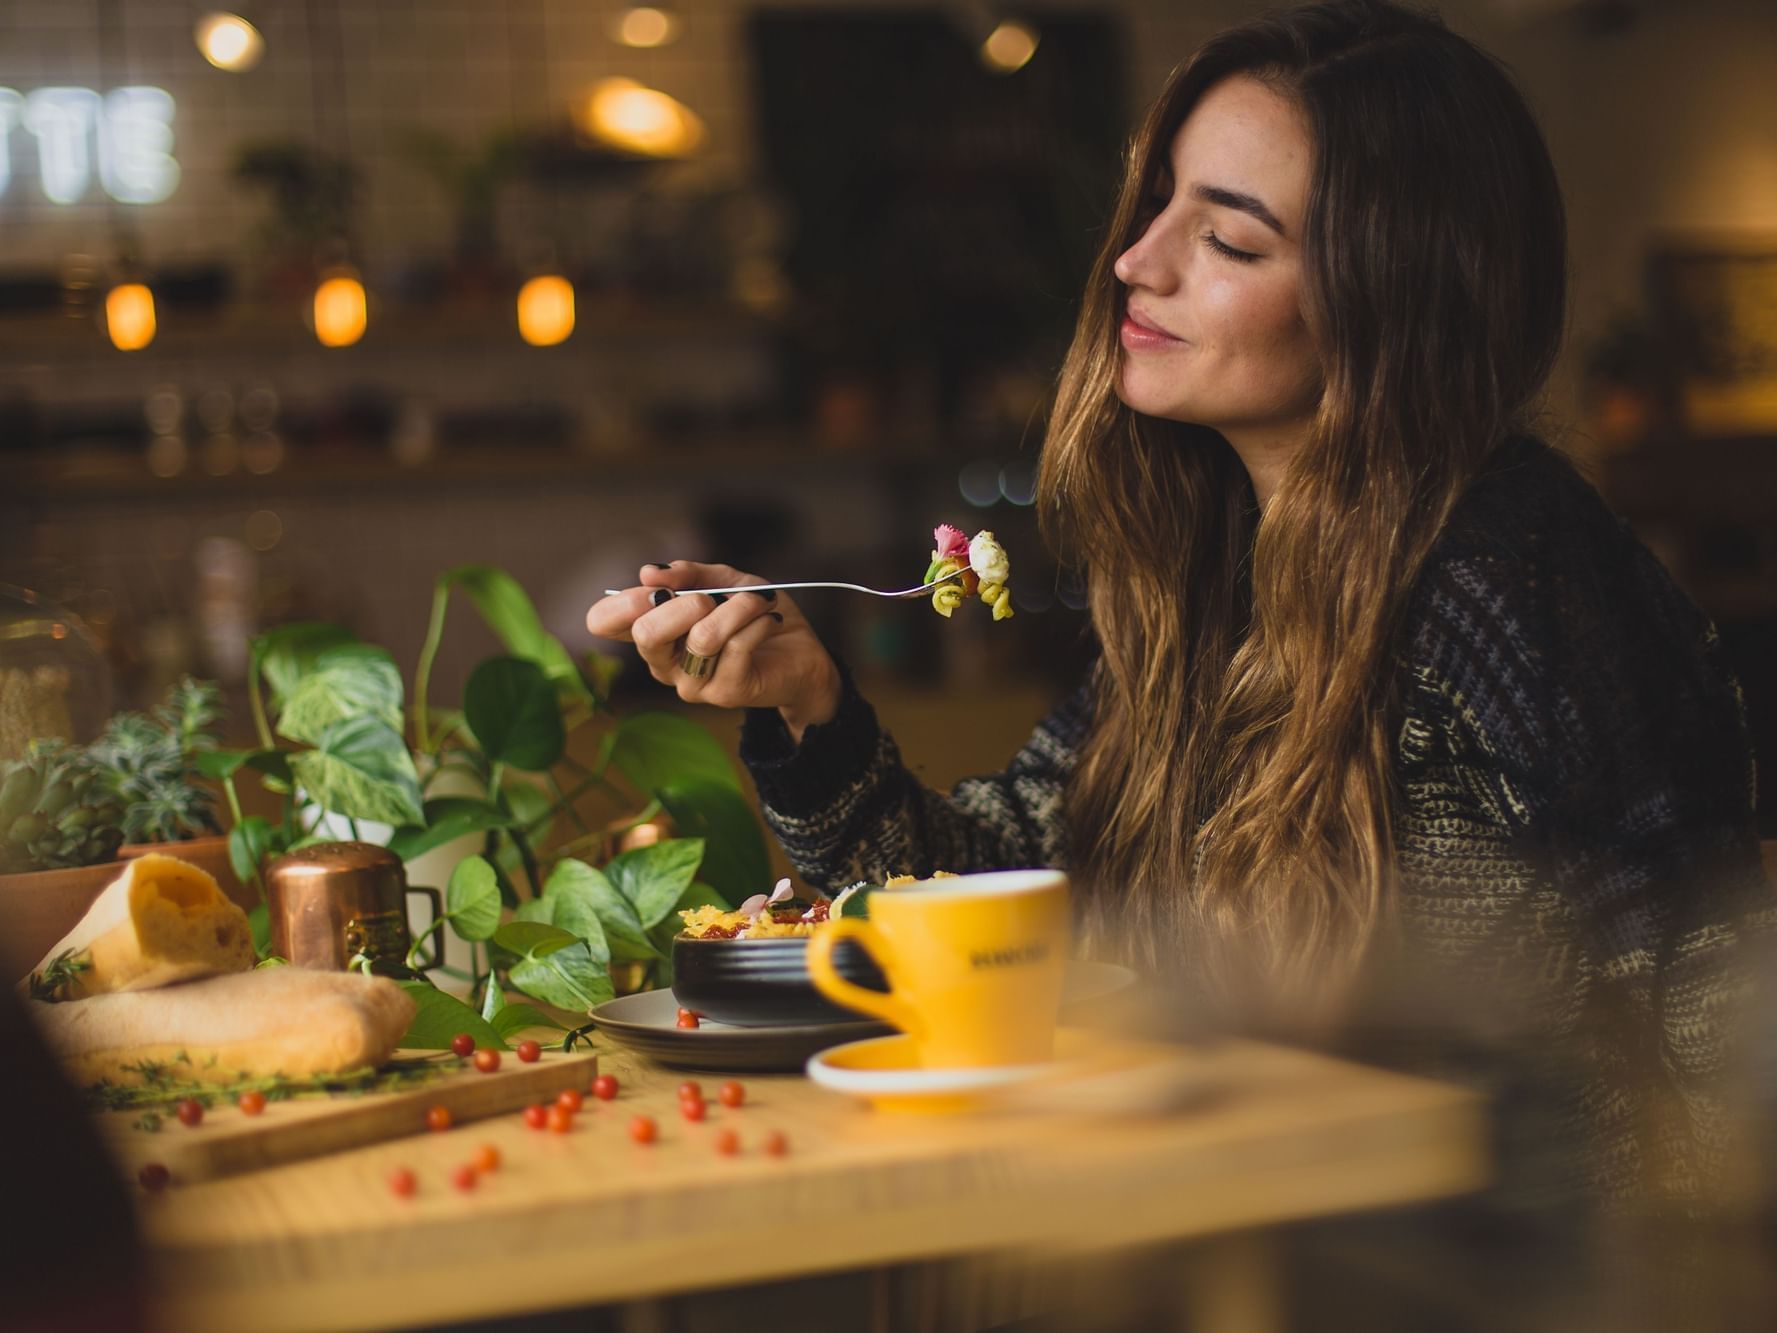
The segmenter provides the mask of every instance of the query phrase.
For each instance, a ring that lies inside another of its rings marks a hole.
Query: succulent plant
[[[203,782],[193,763],[194,753],[215,743],[209,730],[221,715],[219,687],[184,677],[170,689],[166,700],[149,715],[127,712],[115,715],[99,738],[86,748],[89,760],[104,772],[107,782],[124,803],[123,831],[127,842],[173,842],[220,831],[213,792]]]
[[[0,872],[39,870],[94,864],[113,859],[123,840],[124,803],[84,752],[56,740],[34,740],[29,746],[25,758],[6,765],[0,776]]]

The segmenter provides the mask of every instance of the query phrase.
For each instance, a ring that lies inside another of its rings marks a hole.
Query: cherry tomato
[[[171,1173],[165,1165],[158,1163],[150,1163],[145,1165],[138,1171],[138,1180],[142,1188],[151,1192],[156,1192],[164,1188],[170,1183]]]
[[[467,1033],[458,1033],[452,1037],[450,1044],[452,1051],[461,1058],[469,1058],[474,1052],[476,1048],[473,1036]]]
[[[677,1094],[681,1099],[690,1098],[702,1099],[701,1085],[695,1080],[687,1080],[678,1085]]]
[[[733,1129],[723,1129],[717,1135],[715,1141],[716,1150],[722,1155],[734,1155],[738,1153],[740,1146],[738,1134]]]
[[[519,1042],[516,1048],[516,1054],[521,1062],[534,1063],[539,1060],[541,1052],[540,1044],[534,1040],[527,1039]]]
[[[707,1104],[702,1098],[680,1098],[680,1105],[681,1114],[687,1121],[698,1122],[702,1121],[706,1118]]]
[[[426,1111],[425,1118],[427,1126],[430,1130],[438,1132],[449,1130],[454,1122],[454,1118],[449,1108],[442,1105],[434,1105]]]
[[[481,1048],[474,1052],[473,1061],[475,1068],[482,1073],[492,1073],[499,1069],[501,1062],[501,1057],[499,1051],[489,1048]]]
[[[562,1134],[569,1132],[574,1122],[574,1112],[565,1106],[558,1104],[548,1107],[546,1114],[547,1128],[552,1132]]]
[[[657,1125],[654,1119],[645,1115],[637,1115],[631,1121],[629,1127],[630,1138],[639,1144],[651,1144],[656,1140],[658,1131]]]
[[[177,1118],[188,1127],[195,1127],[201,1123],[204,1117],[205,1109],[202,1103],[194,1099],[187,1098],[179,1102],[176,1109]]]
[[[541,1103],[535,1103],[527,1106],[523,1113],[525,1123],[534,1130],[543,1130],[547,1124],[548,1107]]]
[[[675,1026],[681,1029],[697,1029],[700,1025],[700,1016],[691,1010],[679,1009]]]
[[[238,1099],[238,1106],[243,1113],[250,1116],[257,1116],[263,1112],[267,1104],[266,1095],[260,1090],[249,1090],[241,1094]]]
[[[497,1146],[490,1143],[483,1143],[476,1148],[472,1157],[472,1164],[477,1171],[486,1173],[498,1170],[501,1164],[501,1155]]]
[[[474,1166],[469,1164],[462,1164],[453,1168],[450,1173],[451,1183],[459,1190],[465,1192],[471,1191],[476,1187],[478,1180],[478,1174]]]
[[[556,1104],[574,1112],[580,1111],[584,1104],[584,1096],[578,1089],[568,1088],[560,1092],[556,1100]]]
[[[391,1171],[387,1178],[387,1184],[392,1193],[401,1198],[411,1197],[417,1190],[417,1179],[411,1168],[399,1167]]]
[[[769,1156],[780,1157],[786,1155],[788,1148],[787,1138],[781,1131],[773,1130],[766,1134],[763,1145],[764,1150]]]
[[[614,1100],[618,1094],[619,1088],[618,1080],[614,1076],[607,1074],[600,1074],[592,1081],[591,1090],[596,1098],[606,1101]]]
[[[745,1099],[745,1090],[743,1085],[736,1081],[729,1081],[723,1083],[718,1090],[718,1099],[722,1105],[731,1109],[740,1107]]]

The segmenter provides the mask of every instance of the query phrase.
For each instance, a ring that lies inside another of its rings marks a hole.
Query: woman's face
[[[1147,415],[1203,425],[1220,431],[1254,470],[1255,454],[1275,459],[1299,443],[1320,396],[1320,364],[1300,312],[1300,246],[1313,152],[1309,131],[1293,104],[1253,78],[1235,75],[1214,86],[1201,97],[1175,136],[1142,217],[1146,227],[1113,267],[1126,289],[1120,339],[1124,354],[1118,393],[1127,406]]]

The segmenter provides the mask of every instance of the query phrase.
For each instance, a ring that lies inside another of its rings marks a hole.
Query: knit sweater
[[[1754,771],[1738,690],[1710,623],[1673,584],[1660,565],[1560,456],[1535,440],[1509,440],[1457,506],[1414,585],[1395,644],[1391,703],[1399,954],[1385,986],[1410,987],[1412,1010],[1476,1044],[1530,1055],[1583,1146],[1587,1184],[1607,1196],[1694,1190],[1725,1148],[1720,1088],[1732,1057],[1733,1013],[1746,983],[1747,941],[1773,923],[1752,817]],[[1040,724],[1006,770],[936,792],[916,780],[847,674],[836,716],[793,743],[774,710],[748,713],[740,751],[756,782],[766,817],[799,873],[819,888],[895,874],[1068,864],[1064,791],[1092,722],[1091,688],[1084,684]],[[1443,1055],[1429,1054],[1417,1064],[1448,1073]]]

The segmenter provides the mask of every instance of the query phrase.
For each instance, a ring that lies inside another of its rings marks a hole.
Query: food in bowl
[[[703,940],[757,940],[811,936],[819,925],[843,915],[864,916],[869,893],[879,889],[892,890],[917,881],[913,875],[890,876],[881,887],[861,880],[831,899],[820,895],[808,900],[795,895],[788,877],[779,880],[770,894],[756,894],[734,909],[708,905],[679,912],[684,924],[679,937]],[[937,871],[932,878],[956,877],[949,872]],[[855,899],[859,908],[847,911]]]
[[[870,893],[914,883],[915,876],[895,876],[882,885],[859,883],[831,898],[798,899],[785,878],[768,894],[755,895],[735,910],[707,906],[681,912],[684,928],[672,944],[673,993],[678,1003],[717,1023],[750,1028],[867,1021],[862,1015],[833,1003],[816,990],[806,968],[807,937],[841,915],[865,915]],[[869,990],[884,991],[888,985],[871,957],[850,941],[842,942],[834,960],[842,975]]]

